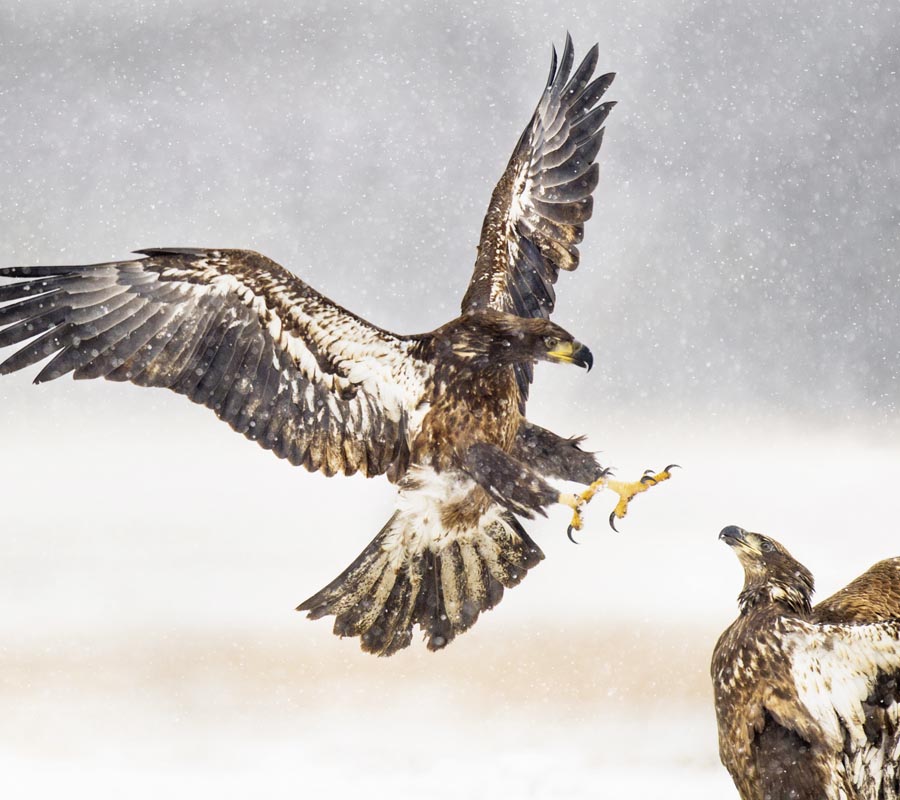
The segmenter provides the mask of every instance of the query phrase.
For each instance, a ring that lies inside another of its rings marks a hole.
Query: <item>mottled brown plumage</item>
[[[862,575],[828,598],[816,605],[813,616],[817,621],[832,623],[871,622],[896,619],[900,618],[900,558],[891,558],[878,562]]]
[[[333,614],[336,634],[359,636],[364,649],[384,656],[408,645],[415,624],[423,628],[430,648],[439,649],[468,627],[544,556],[515,519],[541,513],[555,501],[577,506],[581,500],[551,488],[547,477],[592,484],[606,474],[594,457],[579,450],[577,439],[563,438],[529,423],[523,415],[534,361],[546,360],[591,367],[590,351],[550,320],[559,270],[574,270],[598,175],[597,156],[610,103],[598,104],[613,75],[591,79],[598,59],[596,45],[576,69],[569,37],[558,64],[554,50],[550,75],[536,109],[492,195],[461,316],[427,334],[399,335],[376,327],[319,294],[298,277],[260,254],[242,250],[161,248],[139,251],[143,258],[92,265],[0,268],[0,276],[18,280],[0,287],[0,346],[20,346],[0,367],[2,375],[50,358],[36,378],[37,383],[69,374],[168,388],[210,408],[235,430],[292,463],[327,474],[387,475],[400,491],[395,514],[357,560],[334,581],[300,606],[314,618]]]
[[[721,758],[744,800],[897,800],[900,788],[900,558],[880,562],[856,580],[814,608],[809,602],[814,589],[812,574],[781,545],[767,537],[729,525],[719,536],[733,548],[745,571],[745,585],[739,597],[740,616],[721,636],[713,653],[712,671]]]

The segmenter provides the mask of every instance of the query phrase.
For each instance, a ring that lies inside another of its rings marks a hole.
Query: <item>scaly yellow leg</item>
[[[579,495],[560,495],[560,501],[574,509],[573,517],[566,534],[572,539],[572,531],[581,529],[583,522],[581,511],[582,506],[590,501],[597,492],[603,489],[608,489],[618,494],[619,500],[609,518],[609,525],[616,531],[615,520],[624,518],[627,513],[629,502],[638,494],[646,491],[651,487],[671,478],[671,470],[679,466],[672,463],[662,471],[654,474],[651,470],[647,470],[639,481],[627,482],[615,480],[605,475],[593,483],[583,492]],[[567,498],[573,498],[574,502],[569,502]]]
[[[573,509],[573,515],[572,520],[567,530],[567,536],[571,541],[575,541],[572,537],[572,531],[581,529],[583,525],[583,521],[580,512],[581,507],[586,503],[585,492],[580,495],[565,493],[559,495],[558,502],[568,506]]]
[[[615,530],[614,519],[623,519],[627,513],[629,503],[634,496],[645,491],[659,483],[671,479],[671,470],[679,465],[671,464],[662,471],[654,474],[651,470],[647,470],[639,481],[631,482],[623,482],[612,480],[607,481],[607,488],[619,494],[619,501],[609,518],[609,524]]]

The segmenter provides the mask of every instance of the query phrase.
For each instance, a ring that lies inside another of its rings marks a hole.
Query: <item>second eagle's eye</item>
[[[560,342],[558,338],[551,336],[545,336],[544,339],[544,344],[548,351],[551,351],[557,348]]]
[[[760,550],[763,552],[773,552],[774,548],[773,544],[769,541],[763,539],[760,543]]]

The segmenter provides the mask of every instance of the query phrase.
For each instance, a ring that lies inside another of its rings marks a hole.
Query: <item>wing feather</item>
[[[820,622],[836,623],[845,622],[861,622],[868,623],[892,619],[900,619],[900,558],[891,558],[878,562],[867,571],[830,597],[817,604],[813,610],[813,617]]]
[[[591,80],[598,61],[598,46],[593,46],[573,73],[574,55],[571,39],[568,35],[559,62],[554,49],[548,80],[533,117],[523,133],[504,172],[494,190],[483,224],[473,276],[462,302],[462,313],[484,308],[492,308],[526,317],[549,317],[555,306],[554,286],[560,270],[575,270],[581,257],[576,246],[583,239],[583,224],[593,214],[592,194],[599,180],[599,167],[594,163],[602,142],[604,120],[615,103],[597,104],[615,77],[611,73]],[[530,364],[516,367],[522,405],[527,397],[532,371]]]
[[[564,102],[569,103],[584,91],[590,81],[599,59],[599,44],[594,44],[588,51],[581,63],[572,75],[561,94],[561,98]],[[574,53],[572,49],[571,37],[567,35],[566,47],[572,54],[567,67],[560,71],[567,75],[574,61]]]
[[[75,378],[98,378],[168,388],[208,407],[240,433],[291,462],[330,474],[361,471],[369,475],[384,473],[405,449],[406,415],[420,403],[430,377],[430,364],[421,356],[421,337],[401,337],[377,328],[328,300],[274,262],[248,250],[146,249],[140,259],[84,266],[19,267],[0,269],[0,277],[20,280],[0,287],[0,346],[23,345],[0,365],[2,375],[52,357],[35,378],[38,383],[72,373]]]
[[[832,752],[841,753],[845,779],[853,788],[855,796],[880,797],[879,787],[886,774],[897,775],[900,764],[900,738],[897,685],[900,680],[900,620],[894,619],[865,624],[843,623],[837,624],[793,620],[785,622],[785,643],[790,657],[792,677],[805,714],[800,715],[791,723],[807,741],[825,741]]]

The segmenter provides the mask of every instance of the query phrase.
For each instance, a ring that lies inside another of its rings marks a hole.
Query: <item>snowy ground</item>
[[[747,419],[743,426],[654,426],[638,419],[590,420],[576,408],[560,431],[587,430],[625,475],[675,459],[685,467],[672,482],[637,500],[619,536],[606,529],[610,498],[596,498],[577,548],[566,541],[564,512],[529,526],[548,560],[447,651],[433,656],[417,645],[387,661],[364,656],[353,641],[333,638],[327,622],[309,623],[292,609],[346,565],[389,515],[393,492],[383,481],[324,479],[295,470],[233,435],[205,411],[166,394],[105,385],[65,384],[52,395],[15,375],[5,380],[9,398],[34,402],[2,420],[3,557],[0,561],[0,708],[0,774],[21,798],[76,797],[216,797],[388,796],[581,798],[598,796],[724,798],[736,796],[718,760],[707,670],[714,639],[734,616],[741,573],[731,554],[715,540],[719,529],[730,522],[777,536],[816,573],[823,598],[879,558],[900,552],[894,531],[900,496],[893,488],[900,447],[856,434]]]
[[[700,681],[684,681],[695,665],[689,653],[663,637],[674,658],[662,657],[652,648],[635,648],[655,669],[639,669],[643,681],[609,668],[604,659],[635,647],[632,635],[592,637],[589,630],[570,631],[585,648],[568,639],[527,633],[517,641],[497,630],[494,638],[436,657],[419,652],[381,663],[326,641],[299,645],[296,629],[277,639],[236,631],[230,638],[119,631],[115,643],[101,637],[61,635],[37,648],[5,653],[0,731],[6,744],[0,765],[5,779],[27,789],[16,797],[56,797],[63,793],[108,798],[127,785],[129,797],[248,797],[358,797],[362,792],[373,797],[534,797],[655,796],[662,785],[672,786],[669,797],[728,797],[730,784],[715,762],[713,724]]]

